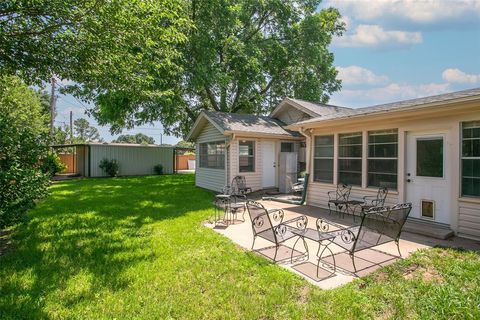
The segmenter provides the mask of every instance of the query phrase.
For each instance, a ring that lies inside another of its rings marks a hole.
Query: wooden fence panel
[[[176,158],[176,170],[188,170],[188,160],[195,160],[195,155],[177,155]]]
[[[75,173],[76,171],[74,158],[74,154],[58,154],[59,157],[62,163],[63,163],[66,165],[66,169],[61,172],[62,173]]]

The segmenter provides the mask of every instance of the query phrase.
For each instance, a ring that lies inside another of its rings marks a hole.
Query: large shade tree
[[[120,0],[112,1],[90,0],[83,1],[63,0],[8,0],[0,4],[0,69],[4,72],[16,73],[29,81],[46,80],[53,74],[77,83],[68,90],[79,98],[93,102],[95,106],[90,111],[102,125],[111,124],[113,132],[144,123],[160,120],[166,132],[184,136],[201,110],[253,113],[265,113],[286,96],[326,102],[330,94],[340,88],[333,65],[333,56],[327,48],[333,37],[341,34],[344,26],[340,21],[338,10],[330,8],[318,11],[320,0],[215,0],[209,1],[187,0]]]
[[[334,56],[327,50],[333,36],[341,35],[344,28],[337,10],[332,8],[317,11],[320,0],[290,0],[286,1],[270,0],[224,0],[202,1],[191,0],[188,4],[188,13],[193,25],[186,42],[180,45],[183,55],[179,63],[183,67],[178,81],[170,80],[168,93],[162,88],[164,77],[152,75],[158,79],[159,88],[155,86],[139,91],[131,86],[127,91],[119,90],[104,92],[97,97],[96,115],[102,124],[112,123],[114,130],[140,123],[161,120],[166,132],[181,135],[186,133],[201,110],[213,110],[229,112],[266,113],[286,95],[315,101],[326,102],[332,92],[340,89],[340,82],[336,78],[337,73],[333,65]]]

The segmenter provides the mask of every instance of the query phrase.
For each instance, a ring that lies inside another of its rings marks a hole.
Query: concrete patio
[[[292,254],[292,248],[295,243],[296,237],[287,241],[280,248],[277,255],[277,263],[287,269],[300,275],[310,282],[324,289],[330,289],[347,283],[358,277],[364,276],[382,267],[393,263],[399,259],[397,247],[394,241],[377,246],[372,249],[366,249],[355,254],[355,261],[357,268],[356,275],[352,275],[354,271],[349,255],[341,252],[340,248],[334,245],[330,246],[335,256],[337,268],[335,273],[326,265],[321,266],[317,275],[317,255],[318,243],[306,239],[310,254],[307,260],[290,263],[290,258]],[[411,253],[421,249],[437,246],[444,246],[462,248],[480,251],[480,242],[463,238],[453,237],[446,240],[436,239],[404,231],[401,236],[400,247],[402,258],[408,257]],[[300,206],[272,201],[259,201],[268,209],[283,209],[285,214],[284,221],[303,215],[308,217],[308,228],[315,228],[317,218],[323,217],[345,226],[350,226],[354,223],[352,217],[347,215],[342,219],[337,214],[330,215],[326,209],[304,205]],[[206,226],[227,237],[240,246],[251,251],[253,236],[251,224],[247,211],[244,213],[245,222],[238,221],[227,226],[219,224],[206,224]],[[257,238],[254,249],[256,253],[272,261],[275,251],[271,243],[261,238]],[[292,256],[299,256],[305,251],[301,241],[298,241]],[[331,258],[327,257],[326,261],[330,263]],[[241,212],[237,218],[243,217]]]

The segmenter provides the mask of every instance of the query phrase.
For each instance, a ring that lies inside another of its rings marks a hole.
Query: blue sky
[[[325,0],[321,7],[335,7],[339,9],[347,28],[343,37],[334,40],[330,48],[335,56],[335,65],[343,82],[343,89],[331,97],[330,103],[350,107],[367,106],[473,88],[480,87],[480,0],[425,0],[421,1],[403,0],[364,1],[360,0]]]
[[[330,103],[350,107],[361,107],[473,88],[480,87],[480,0],[355,0],[324,0],[320,8],[332,6],[339,9],[347,26],[347,30],[343,37],[334,40],[329,49],[335,54],[335,65],[343,82],[343,89],[331,97]],[[68,121],[69,110],[73,110],[74,118],[86,117],[83,105],[71,96],[59,96],[57,104],[58,114],[55,124],[62,125]],[[160,122],[123,132],[133,134],[141,132],[155,138],[156,143],[160,143],[162,128]],[[98,127],[104,140],[110,141],[116,137],[109,134],[109,127]],[[163,135],[163,142],[174,144],[180,139]],[[96,126],[95,120],[88,118],[90,122]]]

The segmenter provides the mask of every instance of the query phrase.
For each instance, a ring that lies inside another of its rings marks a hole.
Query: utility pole
[[[70,111],[70,143],[73,144],[73,111]]]
[[[160,133],[160,145],[163,145],[163,135],[164,134]]]
[[[54,136],[54,130],[55,110],[56,99],[55,94],[55,79],[53,76],[51,79],[51,90],[50,109],[50,134],[52,139]]]

